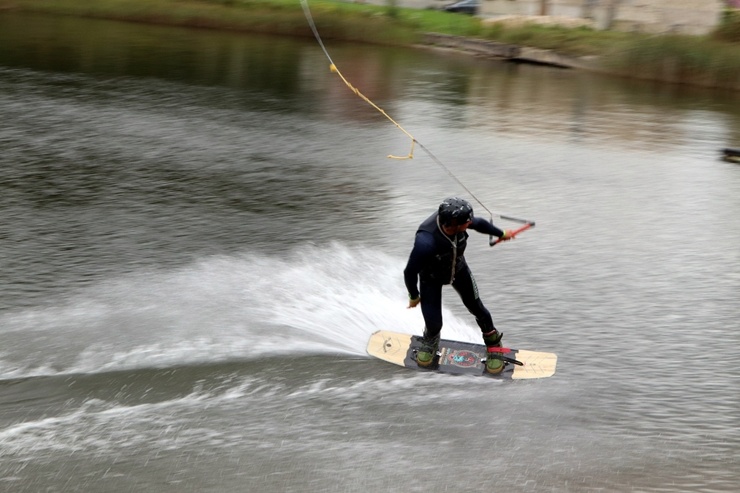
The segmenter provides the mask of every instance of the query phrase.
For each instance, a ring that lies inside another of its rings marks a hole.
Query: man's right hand
[[[409,299],[409,304],[407,308],[413,308],[417,306],[420,303],[421,299],[419,295],[417,298],[413,299]]]

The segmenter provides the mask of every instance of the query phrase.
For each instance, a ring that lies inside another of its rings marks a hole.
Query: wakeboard
[[[528,379],[549,377],[554,375],[558,356],[553,353],[505,348],[501,348],[492,356],[502,359],[506,365],[501,373],[494,375],[487,373],[485,369],[485,361],[488,356],[486,345],[441,339],[439,347],[439,352],[430,368],[419,367],[416,362],[416,353],[421,346],[421,338],[415,335],[379,330],[370,337],[367,348],[368,354],[384,361],[408,368],[450,374],[483,376],[500,379]]]

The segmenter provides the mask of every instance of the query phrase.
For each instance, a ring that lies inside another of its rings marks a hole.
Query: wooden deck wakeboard
[[[381,330],[374,333],[369,339],[367,351],[370,355],[393,364],[422,371],[434,371],[443,373],[472,375],[503,379],[521,379],[544,378],[554,375],[558,357],[553,353],[540,352],[525,350],[509,349],[503,356],[520,361],[522,365],[506,362],[504,370],[500,374],[492,375],[485,371],[486,346],[482,345],[442,339],[440,343],[438,360],[433,368],[420,368],[415,361],[416,352],[421,345],[419,336]]]

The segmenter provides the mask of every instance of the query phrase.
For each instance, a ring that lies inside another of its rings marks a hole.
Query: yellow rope
[[[381,113],[406,135],[411,139],[411,148],[408,156],[400,156],[388,155],[388,158],[397,159],[412,159],[415,145],[416,139],[399,124],[394,120],[382,109],[373,103],[370,99],[365,96],[346,79],[337,68],[330,56],[323,43],[313,20],[308,4],[307,0],[301,0],[301,5],[303,9],[305,16],[314,35],[319,44],[330,63],[330,71],[338,74],[344,83],[357,95]]]
[[[416,139],[382,109],[375,104],[355,87],[343,76],[334,63],[330,63],[330,71],[337,74],[341,79],[354,93],[381,113],[406,135],[411,139],[411,148],[409,154],[406,156],[401,156],[389,155],[386,157],[393,159],[413,159],[413,155]]]
[[[492,219],[494,214],[474,195],[472,191],[453,174],[450,169],[441,162],[435,155],[394,120],[382,109],[373,103],[370,99],[365,96],[346,79],[337,68],[323,43],[311,14],[308,4],[308,0],[300,0],[305,16],[312,31],[317,41],[330,63],[330,71],[338,74],[341,79],[354,93],[381,113],[406,135],[411,139],[411,148],[408,156],[400,156],[388,155],[387,157],[393,159],[413,159],[413,155],[416,144],[435,162],[446,171],[449,176],[454,180],[477,202],[488,212]],[[500,218],[522,223],[530,223],[530,221],[496,214]],[[533,221],[530,226],[534,226]]]

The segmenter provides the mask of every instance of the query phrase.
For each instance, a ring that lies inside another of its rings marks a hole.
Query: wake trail
[[[247,254],[209,257],[176,270],[140,272],[105,282],[73,297],[54,300],[42,307],[0,315],[0,329],[4,342],[0,355],[0,379],[71,373],[94,373],[142,368],[211,363],[289,354],[335,353],[364,356],[368,337],[379,329],[418,334],[424,329],[420,309],[406,309],[406,292],[402,279],[404,261],[374,250],[331,244],[320,247],[304,247],[285,256]],[[445,338],[475,341],[479,330],[445,312]]]

